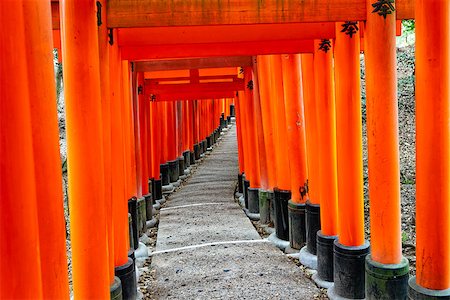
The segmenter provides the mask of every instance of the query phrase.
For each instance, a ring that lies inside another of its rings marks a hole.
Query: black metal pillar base
[[[212,142],[212,137],[211,135],[206,137],[207,144],[207,148],[213,147],[212,146],[213,143]]]
[[[110,286],[110,300],[121,300],[123,299],[122,292],[122,287],[120,279],[116,276],[115,275],[113,283]]]
[[[195,159],[196,160],[194,151],[191,151],[190,154],[190,165],[194,165],[196,163]]]
[[[238,192],[242,194],[243,192],[243,181],[242,176],[243,176],[242,174],[238,174]]]
[[[178,161],[178,166],[179,176],[184,176],[185,165],[184,162],[184,156],[182,156],[177,159]]]
[[[408,299],[413,300],[432,300],[436,299],[443,300],[450,300],[450,288],[449,288],[445,290],[433,290],[422,287],[416,283],[416,277],[414,276],[409,279],[408,284],[409,285],[408,292]]]
[[[137,297],[137,285],[135,268],[133,260],[129,257],[127,263],[121,266],[115,267],[115,275],[120,279],[122,286],[122,292],[123,300],[135,300]]]
[[[179,167],[178,160],[176,159],[168,162],[169,168],[169,178],[171,183],[173,182],[177,182],[179,178]]]
[[[206,137],[203,141],[202,139],[202,150],[203,152],[201,153],[206,153],[207,149],[207,142]]]
[[[249,209],[248,208],[248,189],[250,185],[250,181],[249,181],[245,179],[244,180],[244,198],[245,208]]]
[[[276,218],[275,217],[274,200],[275,196],[273,191],[269,189],[267,197],[268,198],[269,208],[270,221],[269,226],[274,227],[274,223]]]
[[[146,221],[151,220],[153,217],[153,198],[151,193],[144,195],[146,208]],[[146,231],[147,230],[143,231],[146,232]]]
[[[227,124],[228,126],[231,122],[231,116],[227,116]]]
[[[137,199],[137,223],[138,237],[140,237],[145,233],[147,229],[146,224],[147,219],[146,212],[147,210],[146,205],[146,201],[145,197],[142,197]]]
[[[188,150],[183,152],[184,164],[185,169],[189,168],[190,166],[190,151]]]
[[[337,238],[337,236],[329,236],[325,235],[319,230],[317,233],[317,274],[320,280],[330,282],[334,282],[334,242]]]
[[[289,227],[289,235],[290,247],[293,249],[300,250],[306,243],[306,203],[295,203],[289,200],[288,205]]]
[[[201,145],[199,144],[195,144],[194,147],[194,151],[195,155],[194,156],[195,160],[200,160],[201,156]]]
[[[132,218],[130,213],[128,213],[128,217],[129,241],[130,250],[131,248],[133,252],[134,250],[134,246],[133,225]]]
[[[273,202],[274,206],[275,220],[274,222],[276,235],[279,239],[287,241],[289,240],[289,231],[288,208],[288,202],[291,197],[291,192],[288,190],[281,190],[275,187],[274,192],[274,200]]]
[[[168,185],[170,183],[169,170],[169,164],[167,163],[163,163],[165,164],[160,164],[160,171],[161,175],[162,185]]]
[[[137,214],[137,199],[136,197],[132,197],[132,198],[128,200],[128,211],[131,216],[132,224],[133,245],[134,249],[137,249],[139,245],[138,224],[137,226],[138,219]]]
[[[231,104],[230,107],[230,115],[231,117],[235,117],[235,108],[234,104]]]
[[[333,295],[347,299],[365,299],[365,260],[370,250],[370,244],[366,241],[362,246],[345,246],[339,243],[339,239],[334,241],[334,278]]]
[[[259,213],[259,189],[257,188],[253,188],[249,187],[248,190],[248,209],[250,213],[255,213],[255,214]]]
[[[268,196],[269,192],[266,190],[259,189],[259,203],[260,223],[263,224],[269,224],[270,222],[270,204]]]
[[[306,203],[306,243],[308,252],[314,255],[317,255],[317,232],[321,229],[320,220],[320,205],[311,203],[308,200]]]
[[[366,297],[368,300],[377,299],[407,299],[409,272],[409,263],[407,259],[403,257],[401,262],[398,264],[382,264],[372,260],[371,255],[370,254],[366,256],[365,269],[365,275]]]
[[[156,204],[156,200],[158,200],[162,199],[163,196],[162,191],[162,180],[160,179],[153,179],[152,182],[152,204]]]

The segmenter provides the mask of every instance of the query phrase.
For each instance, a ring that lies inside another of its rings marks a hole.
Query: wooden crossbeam
[[[200,58],[184,59],[162,60],[157,60],[142,62],[135,62],[135,70],[138,72],[163,71],[172,70],[199,69],[207,68],[238,67],[252,66],[252,58],[249,56],[239,56],[235,57],[220,57]]]
[[[181,93],[163,94],[159,95],[155,95],[155,97],[151,100],[156,101],[166,101],[189,100],[198,100],[215,99],[232,98],[235,96],[235,92],[231,91],[216,91],[214,92],[205,92]]]
[[[233,82],[223,82],[205,83],[171,84],[153,84],[146,81],[144,89],[145,89],[145,94],[151,94],[155,95],[162,94],[181,93],[179,94],[187,93],[204,92],[227,91],[233,91],[244,90],[244,82],[241,78],[240,80]]]
[[[238,79],[233,82],[222,82],[200,83],[170,84],[157,84],[153,83],[149,80],[145,80],[144,92],[146,97],[152,100],[161,101],[187,100],[204,99],[230,98],[234,96],[237,90],[244,90],[245,86],[243,79]]]
[[[247,56],[271,54],[311,53],[314,51],[314,47],[313,40],[281,40],[279,41],[262,41],[234,43],[192,44],[170,45],[134,46],[125,46],[121,47],[121,54],[123,59],[130,60],[145,60],[171,58],[203,57],[224,56]]]
[[[144,78],[147,79],[164,78],[187,77],[191,76],[190,70],[172,70],[168,71],[160,71],[148,72],[144,72]],[[233,76],[237,74],[237,67],[229,67],[227,68],[217,68],[199,69],[199,76],[224,76],[231,75]]]
[[[195,43],[234,43],[258,41],[297,40],[312,39],[335,38],[335,26],[332,21],[327,23],[295,23],[273,24],[243,25],[194,26],[188,27],[151,27],[129,28],[118,28],[118,39],[119,46],[169,45],[174,44],[174,45]]]
[[[195,0],[173,1],[149,0],[108,0],[107,17],[108,26],[115,27],[191,26],[247,24],[261,24],[307,22],[329,22],[355,20],[366,20],[366,0],[316,0],[312,1],[298,0],[267,0],[263,1],[247,0],[217,0],[201,1]],[[415,0],[396,0],[396,13],[397,19],[414,19],[414,12]]]
[[[149,0],[109,0],[107,7],[107,21],[108,27],[115,28],[184,26],[234,25],[253,24],[272,24],[312,22],[330,22],[354,20],[366,21],[366,0],[280,0],[267,0],[263,1],[247,0],[217,0],[201,1],[195,0],[173,1]],[[415,0],[396,0],[396,19],[414,19]],[[59,5],[58,1],[51,1],[53,29],[59,29]]]
[[[238,78],[237,75],[216,75],[214,76],[200,76],[196,79],[201,82],[204,81],[227,81],[231,82],[233,81],[237,81]],[[178,81],[191,81],[192,83],[192,77],[175,77],[169,78],[165,77],[167,78],[153,78],[149,80],[149,83],[160,83],[165,82],[165,83],[169,82]]]

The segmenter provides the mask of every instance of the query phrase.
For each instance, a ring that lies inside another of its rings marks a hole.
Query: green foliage
[[[407,33],[414,33],[415,29],[415,20],[403,20],[402,22],[403,30]]]

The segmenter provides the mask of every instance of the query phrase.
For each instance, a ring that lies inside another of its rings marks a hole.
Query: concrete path
[[[178,191],[171,195],[165,207],[161,209],[156,249],[152,256],[152,269],[156,271],[156,279],[149,287],[156,298],[163,299],[312,299],[320,292],[312,281],[305,277],[301,270],[279,250],[267,241],[262,239],[233,197],[238,172],[236,134],[235,125],[223,137],[219,144]]]

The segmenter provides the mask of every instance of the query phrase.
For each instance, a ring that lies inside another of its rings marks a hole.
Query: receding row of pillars
[[[116,43],[109,44],[106,24],[98,26],[95,1],[62,1],[61,5],[62,33],[62,56],[66,123],[71,252],[73,295],[75,299],[135,299],[137,291],[134,250],[139,247],[139,236],[144,233],[148,222],[152,223],[153,209],[163,201],[163,192],[171,189],[192,163],[196,162],[220,137],[220,130],[229,123],[233,108],[233,99],[221,99],[178,101],[151,101],[143,95],[144,73],[134,72],[132,63],[121,59],[120,49]],[[0,281],[0,299],[69,299],[69,285],[58,125],[56,105],[56,91],[53,64],[53,43],[50,2],[36,1],[6,1],[0,5],[1,31],[1,138]],[[114,40],[117,40],[117,31],[113,30]]]
[[[243,68],[241,72],[247,87],[240,92],[236,106],[239,154],[239,191],[249,217],[259,218],[262,224],[273,224],[275,231],[271,236],[287,253],[298,253],[301,263],[318,271],[312,278],[321,286],[329,288],[328,295],[333,299],[449,299],[450,295],[450,97],[449,91],[450,75],[450,5],[441,1],[417,1],[416,10],[416,183],[416,276],[409,277],[409,262],[402,254],[401,212],[396,56],[395,19],[393,15],[384,16],[368,11],[367,22],[348,22],[336,23],[336,38],[332,40],[315,40],[314,54],[299,54],[255,56],[252,67]],[[363,45],[366,70],[366,91],[369,185],[370,243],[365,240],[364,213],[360,63],[361,44]],[[364,30],[364,39],[360,38],[359,30]]]

